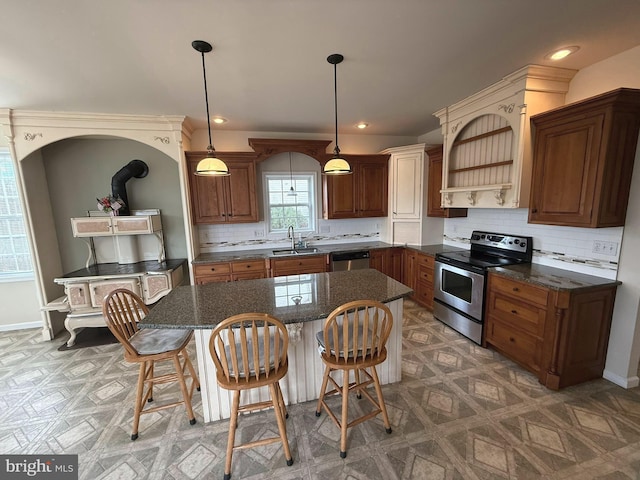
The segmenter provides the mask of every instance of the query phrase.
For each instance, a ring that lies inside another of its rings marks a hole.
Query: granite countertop
[[[575,272],[548,266],[536,264],[524,264],[522,265],[513,265],[505,267],[498,267],[490,269],[490,271],[499,275],[513,279],[556,290],[579,290],[607,286],[620,285],[622,282],[615,280]]]
[[[370,242],[364,242],[326,245],[311,245],[312,248],[317,248],[315,255],[320,255],[353,251],[380,249],[394,247],[402,247],[412,249],[430,255],[434,256],[438,253],[449,251],[465,250],[455,247],[439,244],[419,246],[409,245],[395,245],[383,242],[375,241]],[[211,263],[272,258],[286,258],[288,255],[274,255],[272,250],[287,248],[285,247],[277,248],[240,250],[223,252],[203,253],[193,260],[191,264],[204,264]]]
[[[175,328],[210,329],[228,317],[239,313],[260,312],[272,314],[284,323],[297,323],[326,318],[335,308],[350,301],[362,299],[373,299],[384,303],[408,296],[413,292],[410,288],[373,269],[358,270],[289,276],[233,282],[177,287],[157,303],[140,323],[142,328]]]
[[[87,268],[83,268],[66,274],[59,278],[67,279],[87,277],[118,276],[126,276],[140,274],[146,274],[163,273],[174,270],[186,262],[186,259],[170,259],[162,262],[152,261],[144,261],[131,264],[105,263],[95,264]]]

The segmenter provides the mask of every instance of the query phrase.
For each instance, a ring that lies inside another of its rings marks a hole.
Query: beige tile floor
[[[316,418],[314,402],[290,406],[287,424],[295,464],[288,468],[278,444],[240,452],[234,456],[232,478],[259,479],[537,479],[640,479],[640,388],[625,390],[603,379],[555,392],[542,388],[533,376],[491,350],[482,349],[433,319],[430,313],[411,302],[406,302],[403,323],[403,381],[383,388],[394,432],[388,436],[378,418],[350,429],[347,459],[338,457],[339,431],[326,415]],[[80,479],[222,479],[228,422],[202,423],[199,393],[196,397],[197,425],[190,426],[181,407],[142,417],[140,438],[132,443],[129,438],[137,368],[123,361],[119,344],[58,352],[63,339],[42,343],[37,329],[0,333],[0,453],[79,453]],[[272,411],[242,417],[237,434],[244,439],[272,435],[277,431]],[[367,408],[367,401],[351,401],[354,413]]]

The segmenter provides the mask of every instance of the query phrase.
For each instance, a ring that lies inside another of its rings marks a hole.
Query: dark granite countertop
[[[622,282],[601,277],[578,273],[568,270],[536,264],[527,264],[525,265],[515,265],[504,267],[492,268],[490,271],[502,276],[556,290],[579,290],[607,286],[620,285]]]
[[[311,247],[318,249],[316,255],[364,250],[372,250],[393,247],[400,247],[409,248],[430,255],[434,256],[438,253],[449,251],[465,250],[459,248],[440,244],[419,246],[407,245],[395,245],[383,242],[375,241],[370,242],[364,242],[324,245],[311,245]],[[203,253],[193,260],[191,264],[200,264],[258,259],[277,258],[287,257],[287,255],[273,255],[274,248],[267,249],[252,249],[223,252]],[[276,249],[282,249],[287,247],[280,247]]]
[[[97,264],[68,273],[64,274],[61,278],[66,279],[88,277],[117,276],[124,276],[149,273],[149,274],[158,273],[163,273],[174,270],[186,262],[186,259],[171,259],[163,262],[151,261],[144,261],[131,264],[105,263]]]
[[[177,287],[157,303],[140,323],[141,328],[179,328],[210,329],[226,318],[239,313],[259,312],[270,313],[285,323],[305,322],[324,318],[337,307],[350,301],[362,299],[372,299],[385,303],[410,295],[413,291],[401,283],[373,269],[359,270],[288,276],[233,282]]]

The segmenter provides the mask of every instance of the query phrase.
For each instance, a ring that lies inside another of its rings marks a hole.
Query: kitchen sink
[[[273,250],[273,254],[277,256],[280,255],[301,255],[318,253],[318,248],[312,247],[305,247],[307,248],[285,249]]]

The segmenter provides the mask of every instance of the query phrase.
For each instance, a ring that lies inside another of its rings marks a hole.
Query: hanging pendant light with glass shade
[[[292,159],[291,152],[289,152],[290,180],[290,188],[288,194],[287,192],[287,196],[297,196],[297,194],[295,190],[294,185],[292,174]]]
[[[202,176],[229,176],[229,171],[228,166],[220,159],[216,156],[212,141],[211,127],[209,109],[208,95],[205,64],[204,54],[212,51],[212,45],[205,41],[199,40],[192,41],[192,47],[202,55],[202,65],[205,97],[207,120],[209,144],[207,148],[207,153],[206,157],[199,161],[196,168],[195,174]]]
[[[344,57],[340,54],[333,54],[327,57],[327,61],[334,66],[334,101],[335,123],[335,141],[334,156],[324,165],[322,173],[326,175],[343,175],[352,173],[351,167],[347,161],[340,156],[340,150],[338,144],[338,127],[337,104],[337,65],[343,61]]]

